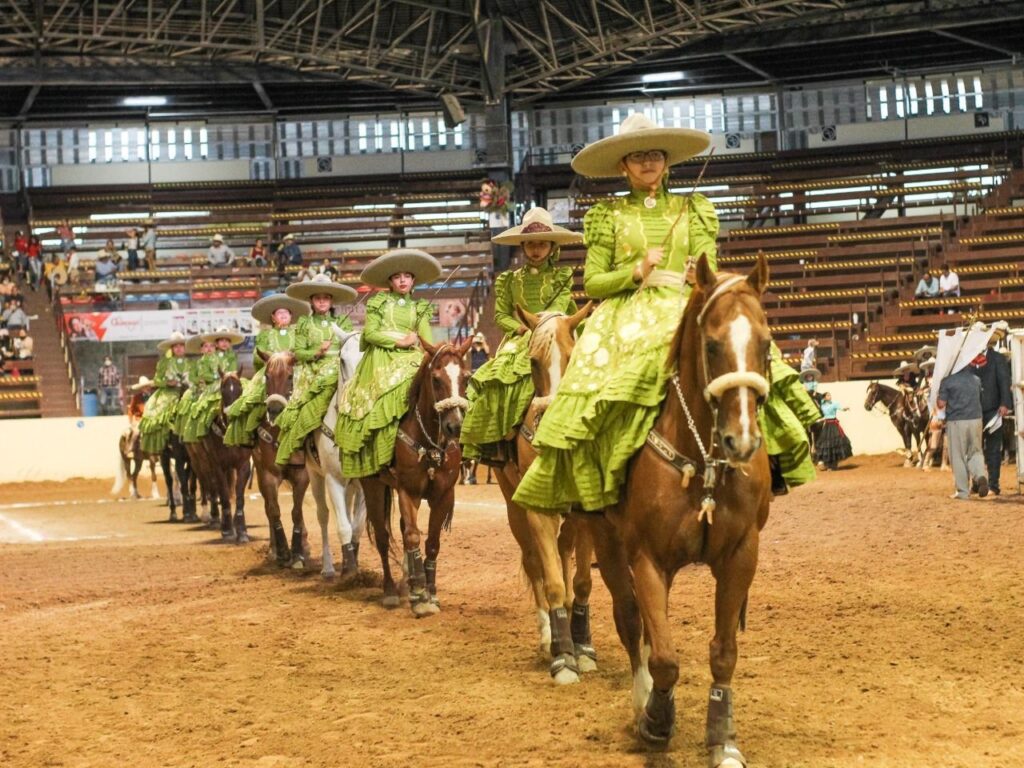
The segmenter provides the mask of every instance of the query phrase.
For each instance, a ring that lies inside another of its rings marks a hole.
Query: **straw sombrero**
[[[189,337],[185,345],[185,350],[187,355],[197,355],[201,354],[201,349],[206,337],[200,335]]]
[[[211,242],[219,242],[223,243],[224,239],[223,235],[219,234],[214,234],[211,238]]]
[[[389,278],[396,273],[407,272],[413,274],[417,284],[431,283],[441,275],[442,269],[440,263],[430,254],[418,249],[402,249],[391,250],[375,259],[363,270],[360,278],[363,283],[372,286],[386,289],[390,288]]]
[[[293,298],[309,301],[315,295],[325,294],[331,296],[333,304],[348,304],[356,301],[358,294],[353,288],[332,281],[328,275],[319,274],[312,278],[289,286],[286,290],[287,295]]]
[[[558,245],[583,242],[582,234],[575,232],[554,224],[551,215],[545,208],[535,207],[528,211],[524,216],[521,224],[510,228],[492,238],[493,243],[504,245],[519,245],[531,241],[552,242]]]
[[[130,385],[129,389],[132,391],[138,391],[144,389],[153,387],[154,383],[147,376],[143,375],[139,377],[137,384]]]
[[[921,370],[916,362],[907,361],[903,361],[899,367],[894,370],[894,375],[898,377],[908,372],[917,373]]]
[[[924,361],[935,356],[937,350],[935,346],[931,345],[924,345],[914,352],[914,359],[919,365]]]
[[[203,340],[215,343],[219,338],[227,338],[231,340],[231,345],[233,346],[243,342],[245,335],[227,328],[228,327],[220,326],[213,332],[201,335]]]
[[[269,327],[273,325],[272,316],[275,311],[280,308],[286,308],[292,313],[293,322],[299,317],[311,314],[311,307],[307,302],[291,297],[283,293],[278,293],[260,299],[251,308],[251,316],[262,325]]]
[[[623,121],[616,135],[599,140],[585,147],[572,159],[571,166],[575,172],[585,177],[598,178],[620,176],[620,161],[629,153],[638,151],[661,150],[666,153],[666,165],[670,166],[682,162],[703,152],[711,145],[711,135],[705,132],[686,128],[662,128],[641,113],[633,113]]]
[[[161,351],[165,351],[173,346],[177,344],[184,344],[188,341],[184,334],[178,331],[174,331],[169,338],[157,344],[157,348]]]
[[[933,356],[919,363],[918,366],[922,372],[926,374],[931,372],[934,367],[936,363],[936,359]]]
[[[821,372],[815,368],[811,368],[802,371],[799,373],[799,377],[802,382],[814,381],[816,382],[820,380]]]

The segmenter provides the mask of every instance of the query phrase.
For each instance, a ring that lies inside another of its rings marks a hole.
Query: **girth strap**
[[[225,434],[225,431],[219,419],[214,419],[210,426],[210,431],[214,433],[217,436],[223,438]]]

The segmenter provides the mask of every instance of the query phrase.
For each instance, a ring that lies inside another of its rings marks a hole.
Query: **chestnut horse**
[[[251,476],[251,461],[252,449],[241,446],[225,446],[223,441],[227,423],[226,409],[241,396],[242,388],[237,372],[227,372],[220,375],[221,407],[211,423],[208,432],[199,443],[203,454],[211,502],[211,506],[219,501],[220,513],[220,531],[223,539],[233,539],[238,543],[248,543],[249,539],[244,512],[246,486]],[[235,506],[232,516],[232,496]]]
[[[676,372],[666,381],[666,396],[646,443],[632,459],[619,503],[602,514],[582,515],[592,534],[602,575],[612,595],[616,628],[630,658],[638,731],[644,741],[665,744],[674,731],[674,689],[680,672],[668,614],[669,590],[676,572],[685,564],[707,563],[716,581],[714,634],[710,644],[711,685],[707,713],[705,741],[711,768],[740,768],[745,762],[736,744],[731,683],[737,657],[736,636],[757,564],[759,533],[769,515],[770,475],[756,411],[768,393],[770,331],[760,299],[768,280],[767,262],[760,254],[749,277],[713,272],[704,255],[697,261],[695,285],[670,348],[667,364]]]
[[[506,503],[509,525],[521,551],[521,564],[533,591],[536,608],[541,652],[551,654],[551,675],[557,684],[579,682],[579,671],[595,671],[597,657],[591,641],[589,622],[589,598],[592,586],[591,565],[593,550],[587,531],[577,524],[575,519],[528,511],[511,500],[519,483],[536,456],[532,441],[541,418],[552,400],[567,366],[575,343],[575,329],[591,310],[593,304],[589,303],[570,317],[558,311],[535,315],[517,306],[516,311],[523,324],[532,331],[529,352],[535,394],[515,435],[515,455],[495,473]],[[574,553],[576,560],[575,574],[572,578],[573,594],[570,601],[567,588]]]
[[[905,393],[873,380],[867,388],[864,406],[867,411],[872,411],[879,402],[885,406],[893,425],[900,434],[904,444],[905,467],[910,467],[915,465],[912,443],[917,445],[918,466],[925,467],[926,453],[934,455],[928,449],[928,429],[930,418],[928,402],[921,391],[915,392],[908,397]]]
[[[295,355],[289,351],[266,356],[258,352],[266,364],[266,414],[257,429],[257,439],[252,452],[258,486],[263,497],[270,530],[270,546],[269,557],[280,565],[303,568],[309,553],[306,529],[304,524],[302,507],[309,480],[304,457],[301,453],[283,467],[275,463],[280,429],[272,423],[285,407],[292,392]],[[292,488],[292,510],[293,532],[291,549],[281,521],[281,511],[278,499],[278,491],[282,481],[288,481]]]
[[[400,604],[398,590],[392,575],[389,560],[392,543],[391,524],[392,489],[397,490],[404,549],[403,567],[409,588],[410,607],[417,618],[440,612],[436,582],[436,567],[442,529],[449,528],[454,510],[454,488],[460,476],[461,450],[458,440],[468,401],[464,398],[470,372],[466,358],[472,343],[469,338],[459,347],[445,342],[436,347],[420,339],[425,358],[413,380],[409,395],[409,410],[400,421],[392,464],[377,475],[361,479],[374,540],[382,562],[384,606],[392,609]],[[421,536],[417,518],[422,499],[427,499],[430,510],[424,561],[420,548]]]

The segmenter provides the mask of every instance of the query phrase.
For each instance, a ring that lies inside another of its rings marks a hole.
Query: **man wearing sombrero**
[[[224,441],[228,446],[250,446],[254,443],[256,429],[266,413],[265,363],[263,356],[269,356],[277,352],[294,350],[296,337],[294,321],[311,313],[311,307],[307,302],[279,293],[262,298],[253,305],[250,314],[261,326],[254,343],[255,349],[253,360],[254,374],[252,379],[244,385],[243,393],[225,412],[229,419]]]
[[[210,351],[202,357],[196,366],[197,387],[198,391],[190,415],[190,419],[183,436],[186,442],[200,441],[208,432],[210,426],[220,409],[221,402],[220,383],[222,374],[238,372],[238,359],[232,347],[244,341],[244,335],[221,326],[213,332],[201,336],[204,347],[210,344]]]
[[[147,453],[161,453],[166,445],[171,429],[177,404],[182,392],[189,386],[192,369],[191,363],[186,356],[186,337],[181,332],[173,332],[170,337],[157,345],[161,355],[157,365],[153,381],[154,392],[147,402],[145,412],[139,426],[142,450]]]
[[[318,275],[311,279],[290,285],[286,290],[287,296],[308,302],[313,314],[301,317],[296,327],[295,355],[298,362],[294,374],[293,391],[288,405],[274,421],[280,427],[279,448],[276,459],[279,464],[287,464],[293,453],[300,449],[306,436],[321,424],[336,390],[339,367],[340,342],[333,330],[353,331],[352,321],[346,316],[336,316],[335,307],[354,302],[358,294],[352,287],[333,282],[328,275]]]
[[[397,249],[379,256],[362,271],[362,283],[383,289],[367,301],[366,321],[361,341],[365,354],[339,400],[335,439],[341,450],[343,474],[348,478],[372,476],[392,462],[399,421],[408,409],[407,401],[409,389],[423,358],[419,343],[420,338],[432,343],[431,320],[434,307],[429,301],[412,297],[414,285],[432,282],[441,275],[441,265],[432,255],[418,249]]]
[[[514,309],[518,305],[535,314],[547,311],[571,314],[577,310],[572,297],[572,268],[556,266],[561,245],[582,242],[581,235],[554,224],[548,210],[538,207],[527,212],[522,223],[492,238],[493,243],[521,246],[525,263],[517,269],[504,272],[495,280],[495,322],[506,334],[494,358],[484,364],[475,372],[468,385],[467,394],[470,405],[463,423],[461,435],[464,458],[477,458],[490,465],[499,467],[513,458],[507,438],[521,422],[534,395],[529,348],[531,333],[520,321]]]

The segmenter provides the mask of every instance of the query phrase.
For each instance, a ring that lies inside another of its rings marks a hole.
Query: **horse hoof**
[[[581,673],[586,672],[595,672],[598,668],[596,660],[587,655],[581,655],[577,657],[577,665]]]
[[[662,734],[652,730],[652,724],[646,715],[642,714],[639,719],[637,725],[637,730],[638,734],[643,741],[648,744],[655,747],[662,747],[666,746],[671,738],[672,734],[671,730],[666,734]]]
[[[229,540],[235,538],[235,537],[232,531],[228,531],[222,530],[221,535],[223,540]]]
[[[433,601],[422,601],[414,603],[411,607],[413,613],[416,618],[423,618],[435,615],[441,612],[440,605]]]
[[[296,557],[292,559],[289,567],[293,570],[298,571],[304,571],[306,567],[304,559],[300,557]]]
[[[573,655],[566,653],[555,658],[551,665],[551,675],[553,682],[557,685],[565,685],[574,684],[579,682],[579,668]]]
[[[236,537],[236,543],[241,544],[246,544],[250,542],[250,538],[247,533],[243,532]]]
[[[553,674],[552,679],[555,685],[568,685],[580,683],[580,678],[578,673],[568,668],[565,668]]]
[[[325,570],[321,571],[321,575],[322,579],[326,582],[333,582],[336,577],[336,572],[332,569],[330,570]]]
[[[382,603],[383,607],[389,609],[394,609],[400,607],[400,598],[396,595],[388,595],[383,598]]]

